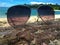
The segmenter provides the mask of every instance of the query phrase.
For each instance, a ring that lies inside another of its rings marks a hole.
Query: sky
[[[28,4],[59,4],[60,6],[60,0],[0,0],[0,7],[9,7],[15,5]]]

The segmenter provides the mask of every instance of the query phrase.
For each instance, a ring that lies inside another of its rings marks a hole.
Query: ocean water
[[[6,11],[7,13],[8,8],[9,7],[0,7],[0,18],[7,18]],[[35,9],[31,9],[31,16],[37,16],[38,14],[37,10]],[[55,15],[60,15],[60,11],[55,11]]]
[[[0,7],[0,18],[6,18],[7,17],[6,13],[8,9],[8,7]]]

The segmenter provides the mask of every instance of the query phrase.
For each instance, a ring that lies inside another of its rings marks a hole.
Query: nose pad
[[[7,17],[8,23],[12,26],[17,28],[14,29],[20,28],[20,26],[25,25],[25,24],[28,20],[30,16],[31,12],[30,8],[29,8],[25,6],[19,5],[15,5],[17,6],[13,6],[8,9],[7,13]]]
[[[38,16],[43,20],[41,21],[45,22],[49,21],[54,20],[55,16],[55,13],[53,8],[47,5],[42,5],[44,6],[40,6],[38,9]]]

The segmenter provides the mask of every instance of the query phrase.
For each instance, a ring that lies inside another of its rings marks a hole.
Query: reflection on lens
[[[7,12],[7,17],[8,21],[11,26],[20,26],[25,24],[28,20],[30,16],[31,11],[29,10],[31,9],[25,6],[18,5],[16,6],[10,7]]]
[[[53,8],[47,5],[44,5],[38,8],[38,16],[40,16],[42,20],[46,22],[47,21],[53,20],[54,18],[54,12]]]

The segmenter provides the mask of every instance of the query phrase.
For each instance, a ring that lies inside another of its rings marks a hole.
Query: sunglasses
[[[18,5],[10,7],[7,11],[7,17],[8,23],[12,26],[21,26],[27,24],[25,23],[29,20],[31,13],[31,8],[30,8],[26,6],[21,5]],[[37,14],[38,18],[41,18],[43,20],[41,21],[47,22],[45,21],[49,20],[47,21],[52,20],[55,18],[54,13],[55,13],[52,7],[51,7],[47,5],[43,5],[41,6],[37,9],[38,15]],[[32,21],[33,21],[33,20],[32,19]]]

